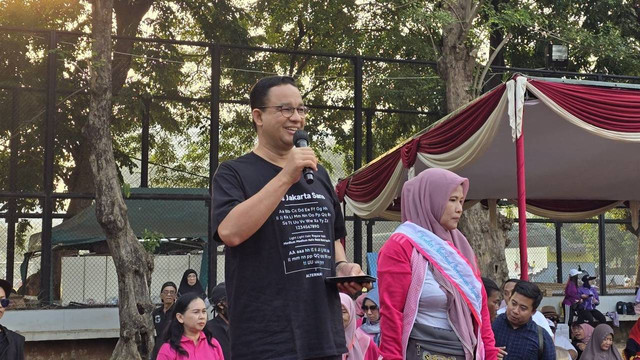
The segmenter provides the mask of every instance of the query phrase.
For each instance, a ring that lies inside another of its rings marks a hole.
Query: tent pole
[[[516,153],[517,175],[518,203],[519,235],[520,264],[521,270],[521,280],[528,280],[528,265],[527,242],[526,199],[525,176],[524,140],[524,126],[522,126],[522,130],[520,135],[516,141]],[[517,99],[517,95],[516,87],[514,91],[516,95],[513,99]],[[512,106],[516,107],[516,100]],[[524,114],[521,121],[524,122]],[[517,118],[517,107],[515,113]]]

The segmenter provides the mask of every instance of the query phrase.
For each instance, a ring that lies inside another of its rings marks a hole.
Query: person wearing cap
[[[156,343],[158,342],[158,338],[162,335],[163,331],[168,323],[174,305],[177,297],[177,285],[170,281],[164,283],[161,288],[160,297],[162,304],[152,312],[152,316],[156,333]]]
[[[24,347],[25,337],[10,330],[0,324],[0,359],[24,359]],[[9,305],[9,298],[12,288],[11,284],[7,281],[3,279],[0,279],[0,319],[2,318]]]
[[[582,300],[578,305],[578,319],[588,322],[594,327],[599,324],[606,323],[606,318],[596,307],[599,303],[599,295],[596,287],[591,285],[589,282],[597,278],[588,274],[584,274],[582,278],[583,285],[578,288],[578,291]]]
[[[578,358],[578,353],[576,349],[572,344],[570,339],[566,336],[561,335],[556,331],[558,326],[559,316],[553,306],[543,306],[540,311],[544,316],[547,319],[548,325],[552,331],[554,343],[557,349],[559,348],[567,351],[570,357],[570,359],[574,360]]]
[[[578,277],[582,272],[576,269],[571,269],[569,273],[569,278],[566,285],[564,290],[565,296],[562,303],[564,307],[565,314],[565,318],[570,325],[573,321],[573,314],[577,309],[578,304],[582,301],[581,297],[578,291]]]
[[[226,287],[224,281],[214,287],[210,296],[210,301],[214,308],[214,317],[207,322],[206,326],[220,345],[225,359],[231,359],[231,351],[229,329],[228,308]]]

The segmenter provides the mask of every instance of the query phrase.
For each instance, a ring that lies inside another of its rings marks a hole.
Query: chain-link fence
[[[185,269],[195,268],[206,287],[224,280],[224,247],[209,244],[212,236],[208,227],[209,182],[218,163],[250,151],[255,143],[255,132],[251,124],[248,103],[249,88],[257,79],[270,74],[295,74],[306,104],[312,109],[306,120],[312,143],[334,182],[374,158],[444,115],[443,86],[432,62],[256,48],[183,41],[118,38],[114,38],[112,135],[114,150],[129,211],[138,238],[156,259],[151,292],[156,301],[163,281],[179,282]],[[90,38],[82,33],[0,29],[0,107],[0,217],[0,243],[3,274],[25,295],[37,296],[45,303],[114,304],[117,300],[115,272],[106,242],[92,212],[93,183],[88,156],[88,145],[81,132],[88,117]],[[367,253],[376,253],[399,223],[380,220],[360,221],[347,211],[347,255],[368,270]],[[532,275],[542,281],[554,281],[552,264],[557,264],[558,254],[542,247],[553,248],[553,235],[541,230],[544,240],[530,249]],[[579,240],[562,242],[562,272],[568,264],[583,262],[594,264],[593,272],[598,272],[599,252],[593,253],[593,238],[583,235]],[[607,281],[624,284],[635,261],[612,250],[606,252]],[[620,242],[632,246],[637,239],[608,223],[606,247],[616,248]],[[572,249],[582,244],[587,255],[571,255]],[[508,259],[518,259],[517,249],[507,248]]]
[[[615,209],[613,213],[606,213],[600,220],[594,219],[577,222],[555,222],[551,220],[536,218],[527,220],[527,246],[529,279],[534,282],[562,284],[567,283],[570,269],[577,269],[596,277],[595,282],[604,294],[627,294],[635,292],[635,287],[638,245],[638,238],[629,221],[611,218],[618,213]],[[519,229],[516,221],[508,234],[509,244],[505,250],[506,259],[510,278],[519,278],[521,274],[518,240]],[[552,287],[554,294],[562,294],[563,286]]]

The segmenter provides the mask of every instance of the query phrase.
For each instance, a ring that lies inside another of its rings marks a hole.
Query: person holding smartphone
[[[598,310],[596,308],[599,304],[599,295],[596,287],[590,283],[597,278],[586,273],[582,278],[583,285],[578,288],[578,292],[582,300],[578,305],[578,323],[583,321],[588,323],[595,327],[599,324],[602,324],[606,323],[606,317]]]
[[[213,179],[212,224],[216,239],[225,243],[225,280],[227,292],[231,346],[233,360],[252,359],[340,359],[347,350],[342,322],[339,290],[354,294],[364,287],[356,282],[335,284],[324,281],[329,277],[364,275],[359,265],[348,262],[340,239],[346,235],[343,215],[328,173],[319,163],[312,147],[294,147],[293,138],[297,131],[304,129],[309,111],[293,78],[284,76],[262,78],[254,85],[249,94],[253,127],[257,133],[257,144],[253,151],[236,159],[224,162],[219,166]],[[301,176],[305,168],[314,172],[311,184]],[[264,310],[265,303],[269,305],[269,311]]]

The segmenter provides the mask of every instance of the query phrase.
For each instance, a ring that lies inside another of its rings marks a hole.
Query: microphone
[[[306,147],[309,145],[309,141],[308,134],[303,130],[297,130],[294,134],[293,138],[293,142],[296,147]],[[314,175],[312,169],[305,167],[302,172],[305,180],[307,184],[312,184],[314,181]]]

